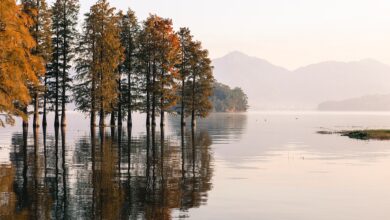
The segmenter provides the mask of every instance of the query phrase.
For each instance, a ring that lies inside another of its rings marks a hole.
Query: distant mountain
[[[390,111],[390,94],[386,95],[370,95],[357,98],[348,99],[340,101],[330,101],[319,104],[318,109],[318,110],[325,111]]]
[[[290,71],[282,67],[274,65],[262,59],[246,55],[240,52],[232,52],[226,56],[213,60],[215,78],[220,82],[232,86],[240,86],[248,96],[249,105],[252,110],[257,110],[264,109],[268,110],[295,109],[295,110],[316,109],[320,103],[329,100],[340,100],[363,96],[371,94],[390,94],[390,66],[374,60],[369,59],[353,62],[338,62],[332,61],[319,63],[300,68],[294,71]]]

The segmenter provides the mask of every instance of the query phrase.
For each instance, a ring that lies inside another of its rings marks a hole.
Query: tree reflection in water
[[[106,129],[92,128],[90,134],[68,142],[65,129],[54,129],[53,135],[44,130],[41,135],[37,129],[30,137],[26,130],[21,133],[14,133],[12,139],[11,165],[0,165],[0,190],[2,194],[0,205],[0,218],[33,219],[171,219],[175,217],[187,217],[189,209],[200,206],[206,202],[208,192],[211,188],[212,168],[212,155],[209,147],[212,142],[208,133],[204,130],[183,129],[180,135],[165,136],[164,129],[151,127],[142,135],[133,137],[131,129]]]

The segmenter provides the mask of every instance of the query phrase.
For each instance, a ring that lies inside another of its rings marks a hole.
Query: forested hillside
[[[213,95],[211,98],[211,100],[213,104],[213,110],[216,112],[243,112],[247,111],[248,107],[248,103],[247,96],[241,88],[237,87],[236,87],[232,89],[228,86],[221,83],[216,82],[214,85]]]

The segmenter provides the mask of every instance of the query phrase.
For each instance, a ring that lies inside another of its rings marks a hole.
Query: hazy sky
[[[390,0],[385,0],[111,0],[112,5],[119,9],[125,9],[129,7],[136,11],[139,18],[144,19],[150,13],[155,13],[161,16],[173,18],[175,27],[188,26],[192,31],[196,38],[202,41],[205,47],[209,49],[212,58],[220,57],[231,51],[238,50],[251,55],[263,58],[273,63],[291,69],[317,62],[329,60],[348,61],[372,58],[390,64]],[[80,0],[83,14],[96,0]]]

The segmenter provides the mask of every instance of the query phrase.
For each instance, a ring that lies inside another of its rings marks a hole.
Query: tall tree
[[[39,41],[38,39],[39,50],[40,56],[45,60],[46,73],[47,73],[51,62],[52,54],[52,32],[51,11],[44,0],[42,0],[40,6],[41,9],[39,18],[40,22],[40,26],[39,28],[40,32]],[[42,125],[45,126],[47,125],[47,88],[48,90],[47,83],[48,79],[45,73],[43,80],[43,112]]]
[[[123,49],[120,43],[120,31],[118,25],[118,17],[114,13],[115,8],[110,7],[109,3],[105,0],[99,0],[96,4],[91,7],[90,12],[86,16],[82,38],[80,46],[81,49],[77,67],[78,76],[77,77],[80,82],[75,88],[75,99],[78,109],[82,111],[89,111],[91,115],[91,126],[95,125],[95,117],[96,111],[99,111],[99,126],[105,126],[104,120],[107,112],[112,112],[112,106],[116,104],[118,91],[117,86],[117,72],[118,66],[122,61],[123,53]]]
[[[156,117],[158,113],[158,109],[162,120],[160,124],[163,125],[164,113],[169,107],[174,105],[176,100],[175,81],[178,77],[177,72],[174,67],[179,61],[179,51],[180,49],[178,36],[177,36],[172,27],[172,21],[169,19],[165,19],[155,15],[150,15],[143,25],[143,29],[141,33],[141,56],[144,60],[146,80],[146,101],[147,123],[148,125],[149,115],[151,112],[152,125],[156,125]]]
[[[139,94],[139,89],[138,83],[141,75],[137,74],[138,58],[138,53],[139,47],[138,42],[140,27],[134,12],[129,8],[126,14],[120,13],[121,44],[124,48],[124,52],[125,58],[123,62],[119,67],[119,76],[120,80],[118,80],[119,95],[118,110],[118,126],[122,126],[122,115],[123,117],[122,107],[126,108],[127,120],[127,125],[128,127],[132,126],[132,112],[136,110],[137,105],[137,101]],[[122,83],[122,74],[125,74],[125,79]]]
[[[79,4],[78,0],[57,0],[52,7],[52,17],[53,47],[52,62],[50,66],[51,69],[49,74],[50,78],[49,87],[50,97],[54,100],[55,122],[55,126],[59,126],[59,120],[60,104],[61,106],[61,125],[66,126],[66,105],[69,101],[69,95],[66,91],[70,88],[70,84],[73,80],[70,76],[71,61],[73,60],[75,53],[75,42],[77,35],[77,23],[79,8]]]
[[[190,32],[191,31],[187,28],[180,28],[178,34],[180,38],[181,56],[181,62],[178,67],[179,68],[181,84],[180,87],[180,108],[181,122],[181,126],[185,126],[185,100],[186,82],[191,68],[190,64],[191,54],[192,56],[191,50],[191,46],[193,41],[193,37]]]
[[[160,68],[157,78],[160,84],[155,87],[159,92],[159,99],[160,108],[159,106],[160,114],[160,126],[164,126],[165,112],[175,105],[178,97],[176,92],[177,86],[177,81],[180,77],[178,70],[176,67],[180,62],[180,43],[178,35],[174,31],[172,25],[172,21],[169,19],[164,19],[163,22],[158,23],[158,29],[160,34],[158,42],[160,42],[158,45],[159,64]]]
[[[190,61],[191,68],[189,74],[186,87],[185,94],[184,102],[187,107],[185,113],[187,115],[191,115],[191,125],[195,127],[196,121],[196,117],[206,117],[213,107],[209,98],[212,94],[214,80],[212,71],[211,60],[208,56],[208,51],[203,49],[200,42],[192,42],[190,48],[191,53],[192,53]]]
[[[32,50],[33,54],[42,57],[46,67],[50,60],[51,52],[51,22],[50,13],[45,0],[23,0],[22,2],[24,10],[32,18],[34,25],[30,28],[30,32],[36,42],[36,47]],[[33,124],[34,128],[39,126],[39,115],[40,99],[41,93],[44,93],[45,87],[40,84],[30,88],[33,98],[33,105],[34,111]],[[45,81],[45,77],[42,73],[41,77],[41,81]]]
[[[28,14],[23,11],[21,6],[17,5],[14,0],[2,0],[0,3],[0,87],[0,117],[0,126],[14,123],[13,115],[22,116],[24,121],[28,120],[26,113],[20,110],[20,106],[24,108],[30,103],[31,99],[29,91],[29,86],[35,86],[39,85],[39,76],[44,73],[44,69],[43,60],[38,56],[31,53],[32,49],[36,47],[36,42],[29,32],[29,28],[33,26],[33,21]]]

